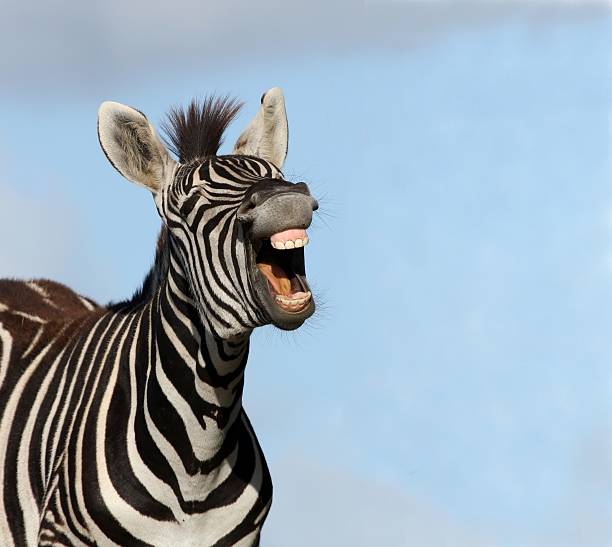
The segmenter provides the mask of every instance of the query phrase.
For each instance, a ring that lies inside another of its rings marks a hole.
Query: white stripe
[[[136,355],[137,342],[138,336],[136,336],[130,349],[129,360],[130,382],[130,396],[131,402],[128,420],[127,437],[127,449],[129,462],[137,479],[147,490],[152,497],[158,501],[168,506],[178,521],[182,515],[182,511],[174,493],[171,487],[166,483],[158,478],[143,461],[137,448],[135,436],[135,424],[137,393],[136,368],[137,368]],[[142,315],[137,328],[137,333],[141,326]],[[149,327],[148,337],[150,343],[150,329]]]
[[[86,386],[94,368],[92,361],[84,364],[84,358],[92,341],[94,334],[97,334],[96,345],[93,355],[96,356],[99,350],[102,341],[113,324],[113,320],[110,320],[100,335],[96,332],[97,328],[106,317],[106,315],[101,317],[91,330],[86,342],[83,347],[77,365],[74,370],[73,380],[67,396],[67,401],[72,400],[72,394],[82,366],[86,367],[85,377],[83,380],[83,386]],[[56,456],[55,452],[59,445],[59,436],[65,420],[69,404],[63,406],[62,413],[55,434],[52,446],[52,461],[57,460],[58,464],[68,465],[66,460]],[[80,534],[86,537],[90,536],[89,530],[83,527],[75,515],[72,496],[67,495],[67,507],[70,514],[70,521]],[[68,472],[64,469],[62,473],[64,480],[63,487],[65,492],[69,492],[71,485],[69,482],[75,483],[76,477],[70,477]],[[71,421],[65,438],[71,438],[73,429],[79,425],[74,423],[74,415],[67,418]],[[86,392],[82,390],[77,404],[74,408],[80,409]],[[81,466],[81,461],[77,459],[75,465],[78,476]],[[80,508],[84,506],[81,500],[77,499]],[[85,422],[85,417],[81,425],[82,427]],[[54,473],[58,470],[54,467],[53,471]]]
[[[120,351],[117,351],[111,375],[100,405],[99,411],[96,417],[96,437],[97,471],[100,488],[100,493],[109,512],[114,515],[126,531],[141,541],[155,545],[163,537],[166,544],[176,544],[172,539],[176,534],[179,523],[171,521],[160,521],[142,514],[135,509],[120,496],[113,486],[108,470],[105,450],[106,442],[106,425],[110,403],[117,378],[120,361]],[[129,328],[128,324],[119,344],[119,348],[124,344]]]
[[[9,312],[14,315],[30,320],[30,321],[42,324],[46,324],[48,322],[47,321],[37,316],[33,315],[23,312],[14,310],[10,310]]]
[[[29,365],[22,375],[12,391],[0,423],[0,501],[4,499],[4,493],[6,454],[11,427],[15,415],[16,409],[24,388],[39,364],[55,340],[53,340]],[[11,534],[6,512],[2,510],[0,513],[0,536],[5,541],[13,540]],[[29,523],[26,519],[25,524],[28,545],[34,545],[35,538],[30,537],[32,530],[36,530],[36,523]]]
[[[95,309],[97,308],[86,299],[79,295],[77,295],[79,299],[85,308],[91,311]]]
[[[42,287],[35,282],[31,281],[26,283],[28,287],[43,297],[43,301],[48,305],[57,309],[58,307],[51,299],[49,293]]]
[[[12,337],[9,331],[4,328],[2,323],[0,323],[0,341],[2,342],[0,358],[0,387],[3,384],[8,368],[10,360],[12,348]],[[1,504],[1,497],[0,502]]]
[[[47,392],[50,383],[60,360],[63,356],[63,350],[54,361],[38,389],[36,397],[29,411],[29,415],[22,433],[17,458],[17,488],[19,503],[22,509],[25,527],[27,545],[36,545],[38,527],[33,525],[41,522],[35,497],[30,480],[29,466],[36,462],[31,462],[29,457],[33,431],[36,420],[40,413],[39,408],[42,401]],[[44,460],[44,449],[41,454]]]
[[[65,394],[66,380],[70,367],[65,365],[72,362],[76,346],[72,350],[68,358],[64,363],[64,369],[52,404],[44,425],[42,433],[41,446],[41,470],[46,484],[53,475],[52,471],[54,466],[54,459],[57,448],[58,436],[63,423],[63,418],[58,420],[56,432],[54,439],[54,444],[48,447],[48,438],[51,426],[55,419],[62,395]],[[64,411],[69,404],[70,398],[69,393],[64,402]],[[46,469],[46,455],[49,455],[50,469]],[[73,385],[78,375],[71,371]],[[47,485],[47,491],[49,491],[49,486]]]
[[[71,478],[74,480],[77,500],[80,509],[83,516],[86,521],[90,533],[100,546],[115,545],[98,527],[94,520],[87,511],[84,497],[83,486],[83,476],[82,471],[84,430],[91,408],[93,400],[93,396],[97,391],[100,378],[104,369],[104,365],[107,361],[109,353],[115,342],[116,338],[121,331],[127,319],[125,315],[117,325],[114,321],[110,321],[105,333],[112,325],[113,333],[107,344],[103,355],[101,357],[98,353],[104,334],[98,338],[98,342],[95,353],[95,357],[89,369],[96,368],[97,374],[93,384],[88,392],[89,397],[86,403],[81,422],[77,432],[77,441],[75,459],[75,476]],[[98,364],[95,368],[93,363]]]
[[[44,331],[44,326],[41,326],[37,331],[30,344],[23,354],[22,359],[26,357],[34,348],[41,336]]]

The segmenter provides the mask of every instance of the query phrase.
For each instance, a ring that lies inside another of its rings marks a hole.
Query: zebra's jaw
[[[261,304],[272,323],[279,328],[286,330],[292,330],[298,328],[309,317],[315,312],[315,305],[306,279],[304,263],[304,247],[309,240],[304,229],[291,229],[271,235],[269,239],[257,241],[257,251],[255,255],[254,283]]]

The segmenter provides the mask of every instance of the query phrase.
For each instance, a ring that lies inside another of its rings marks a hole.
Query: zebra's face
[[[195,165],[178,167],[174,180],[157,197],[159,211],[170,231],[199,308],[214,332],[224,337],[236,336],[257,326],[271,323],[287,331],[299,327],[314,311],[315,306],[305,274],[304,247],[308,242],[306,232],[317,204],[304,183],[294,184],[284,180],[281,172],[271,162],[255,157],[235,155],[211,158]]]
[[[113,165],[126,177],[146,186],[153,191],[157,208],[169,231],[176,257],[188,279],[193,297],[204,321],[216,335],[225,338],[243,335],[255,327],[271,323],[285,330],[295,329],[314,313],[315,305],[305,274],[304,247],[309,241],[306,233],[317,205],[305,183],[286,182],[280,170],[287,150],[287,125],[282,94],[277,87],[264,94],[260,111],[238,140],[232,156],[209,156],[201,161],[202,151],[191,154],[192,142],[185,142],[185,134],[194,134],[189,119],[193,112],[175,112],[169,138],[182,162],[174,162],[142,113],[116,103],[103,103],[99,118],[99,137],[104,150]],[[231,104],[217,101],[203,106],[198,123],[215,118],[211,111],[216,108],[220,126],[232,117]]]

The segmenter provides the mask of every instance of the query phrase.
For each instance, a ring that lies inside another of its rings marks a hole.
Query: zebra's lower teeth
[[[296,311],[301,308],[310,300],[311,296],[310,290],[307,292],[299,292],[291,295],[291,297],[287,298],[281,295],[276,295],[275,300],[283,307],[287,307],[292,311]]]

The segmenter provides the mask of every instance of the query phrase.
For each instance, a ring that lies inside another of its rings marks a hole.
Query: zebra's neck
[[[248,355],[249,336],[229,341],[214,337],[202,318],[202,311],[197,309],[190,292],[189,283],[179,261],[170,247],[167,272],[147,309],[149,329],[147,340],[149,360],[146,364],[146,380],[144,386],[144,416],[151,415],[155,424],[164,424],[165,431],[158,426],[159,438],[154,440],[177,476],[185,474],[189,477],[205,475],[207,470],[216,468],[220,460],[231,454],[238,442],[239,432],[244,431],[241,416],[244,371]]]

